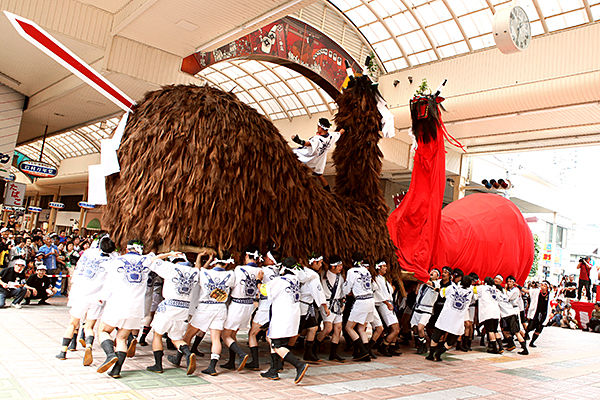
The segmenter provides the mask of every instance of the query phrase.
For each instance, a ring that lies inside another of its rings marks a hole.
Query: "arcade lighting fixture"
[[[501,179],[495,180],[496,179],[491,179],[489,180],[485,179],[480,182],[489,190],[491,189],[500,190],[506,190],[511,188],[512,186],[511,182],[508,180]]]

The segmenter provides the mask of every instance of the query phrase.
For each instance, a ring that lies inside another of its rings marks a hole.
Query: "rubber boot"
[[[365,347],[367,350],[371,359],[376,359],[377,357],[374,353],[371,348],[371,344],[373,343],[374,345],[374,341],[370,340],[366,345],[365,343]]]
[[[117,360],[112,369],[108,374],[108,375],[115,379],[121,377],[121,369],[123,365],[126,358],[127,352],[118,351],[116,352]]]
[[[72,338],[68,347],[68,351],[76,351],[78,335],[78,330],[76,329],[73,334]]]
[[[139,342],[138,342],[140,346],[147,346],[148,344],[146,340],[147,336],[149,333],[151,329],[151,327],[149,326],[144,326],[143,329],[141,336],[140,334]]]
[[[523,355],[529,355],[529,352],[527,348],[527,344],[526,341],[522,341],[524,342],[520,342],[521,348],[522,346],[522,351],[518,352],[518,354]]]
[[[497,346],[497,342],[495,341],[490,340],[490,348],[487,349],[487,352],[493,354],[499,354],[498,351]]]
[[[255,347],[250,347],[250,351],[252,359],[250,363],[246,363],[245,367],[246,369],[255,370],[259,370],[259,363],[258,346],[253,346]]]
[[[397,342],[395,343],[391,343],[387,350],[392,356],[399,356],[402,354],[399,350],[398,352],[398,346]]]
[[[271,353],[276,355],[275,360],[276,361],[275,366],[277,372],[282,372],[284,368],[283,367],[283,359],[276,353]]]
[[[210,362],[207,368],[206,369],[201,371],[201,373],[213,376],[218,374],[217,373],[216,368],[218,360],[218,358],[213,358],[216,354],[211,354],[211,358]]]
[[[481,347],[485,346],[485,334],[482,334],[481,337],[480,342],[480,346],[483,346]]]
[[[82,328],[80,331],[79,340],[79,344],[80,342],[81,346],[86,347],[86,340],[85,329]]]
[[[299,360],[290,352],[288,352],[283,360],[288,362],[296,368],[296,376],[294,382],[296,384],[297,384],[301,381],[305,374],[308,368],[308,364],[304,363]]]
[[[329,361],[341,362],[341,363],[345,362],[345,359],[341,357],[337,354],[337,350],[339,345],[338,343],[331,343],[330,346],[330,350]]]
[[[357,349],[357,351],[356,356],[352,358],[357,361],[361,360],[364,361],[371,361],[371,359],[368,351],[365,346],[365,345],[359,337],[359,338],[355,340],[354,345]]]
[[[183,353],[179,351],[177,351],[175,355],[169,355],[167,356],[167,360],[173,365],[179,367],[181,363],[181,361],[183,357]]]
[[[498,354],[502,354],[504,351],[504,350],[501,338],[496,340],[498,350]]]
[[[319,355],[318,353],[320,352],[321,344],[322,342],[315,338],[311,351],[313,355],[314,356],[318,359],[321,360],[319,359]]]
[[[312,350],[314,342],[312,341],[307,341],[304,350],[304,355],[303,360],[307,362],[316,362],[321,361],[313,354]]]
[[[467,341],[467,347],[468,351],[472,351],[472,338],[468,338]]]
[[[512,336],[509,336],[508,339],[508,343],[506,347],[506,350],[509,351],[513,351],[516,347],[514,340]]]
[[[162,359],[164,354],[165,353],[161,350],[157,351],[154,351],[153,353],[155,361],[155,364],[146,368],[147,371],[158,373],[163,373]]]
[[[104,373],[118,361],[118,358],[115,352],[114,343],[113,339],[106,339],[101,343],[101,347],[106,355],[106,360],[98,367],[97,372],[100,373]]]
[[[434,361],[434,356],[436,351],[437,345],[436,347],[432,346],[430,346],[430,350],[428,355],[426,357],[427,360]]]
[[[232,370],[235,369],[235,359],[236,355],[235,350],[234,352],[230,346],[229,348],[229,359],[227,363],[220,365],[220,368]]]
[[[424,337],[419,337],[418,342],[416,354],[425,354],[427,351],[426,341]]]
[[[186,358],[187,366],[187,370],[185,374],[190,375],[194,373],[196,369],[196,355],[192,353],[187,344],[186,344],[179,346],[179,350]]]
[[[65,348],[68,347],[71,341],[71,339],[69,338],[63,338],[62,341],[62,348],[60,352],[55,357],[60,360],[65,360],[66,358],[66,353]]]
[[[388,349],[390,345],[385,341],[384,341],[379,345],[378,350],[378,351],[382,356],[387,357],[392,357],[392,355],[393,354],[389,353]]]
[[[277,359],[281,359],[277,353],[271,353],[271,365],[269,369],[269,370],[260,374],[261,377],[273,380],[279,380],[280,378],[278,374],[277,365]]]
[[[249,355],[242,351],[237,343],[238,342],[233,342],[231,346],[230,345],[230,350],[233,350],[235,354],[239,357],[239,361],[240,363],[238,366],[237,371],[239,371],[243,370],[247,361],[249,357]]]
[[[447,351],[447,350],[444,344],[443,343],[439,343],[436,349],[435,354],[435,361],[439,362],[442,361],[441,355]]]
[[[93,363],[93,359],[92,348],[94,340],[94,336],[88,336],[86,337],[85,338],[85,352],[84,356],[83,363],[84,366],[88,366],[92,364]]]
[[[203,339],[204,335],[200,336],[195,336],[192,346],[190,350],[199,357],[204,357],[205,354],[201,351],[198,350],[199,345]]]
[[[534,343],[538,338],[539,336],[540,335],[535,333],[531,336],[531,340],[529,345],[531,348],[535,348],[537,347]]]
[[[128,338],[128,348],[126,354],[127,357],[130,358],[134,357],[135,355],[137,343],[137,337],[131,334],[130,334]]]

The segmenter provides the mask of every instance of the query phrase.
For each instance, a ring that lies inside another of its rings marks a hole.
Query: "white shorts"
[[[247,329],[251,317],[254,310],[254,304],[243,304],[232,302],[229,306],[227,314],[227,318],[224,324],[224,329],[232,330]]]
[[[141,318],[137,317],[125,319],[114,319],[104,315],[102,317],[102,323],[111,327],[128,330],[135,330],[140,329],[141,325]]]
[[[75,318],[82,320],[85,318],[87,320],[98,320],[102,314],[104,307],[104,303],[101,304],[97,303],[96,304],[84,302],[79,302],[72,306],[70,310],[70,315]]]
[[[224,325],[228,315],[228,309],[223,305],[217,305],[214,307],[202,309],[197,309],[194,314],[190,324],[194,327],[201,330],[203,332],[207,332],[211,329],[223,331]]]
[[[469,307],[468,314],[465,320],[465,321],[469,321],[473,322],[475,317],[475,307]]]
[[[365,300],[356,300],[353,306],[349,316],[349,321],[358,323],[359,324],[365,324],[371,322],[374,318],[373,314],[374,310],[374,303],[373,299],[369,299]]]
[[[380,316],[376,309],[374,307],[373,313],[373,317],[371,322],[370,320],[371,325],[374,329],[383,326]]]
[[[162,312],[160,313],[156,313],[152,322],[151,325],[155,332],[155,334],[162,335],[167,333],[171,340],[183,340],[187,329],[187,322],[179,320],[174,320],[167,317],[166,313]]]
[[[326,316],[326,314],[323,309],[324,308],[320,308],[320,311],[323,322],[329,322],[333,324],[342,323],[343,318],[343,314],[336,314],[332,312],[330,312],[330,316]]]
[[[397,316],[393,310],[389,310],[388,306],[384,303],[377,306],[380,316],[388,327],[389,327],[394,324],[397,324],[398,322]]]
[[[426,313],[422,313],[418,311],[414,311],[410,321],[410,325],[411,327],[420,325],[424,325],[426,326],[428,324],[432,314]]]
[[[261,326],[269,322],[269,309],[265,309],[265,310],[258,309],[253,319],[253,322],[256,323]]]

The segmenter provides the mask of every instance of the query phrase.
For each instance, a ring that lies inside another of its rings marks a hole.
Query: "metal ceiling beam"
[[[261,61],[256,61],[276,76],[282,83],[286,85],[289,90],[293,93],[300,102],[304,108],[309,118],[312,118],[312,114],[303,100],[296,91],[287,81],[287,80],[282,77],[276,70],[266,63]]]
[[[333,109],[331,108],[324,95],[318,90],[318,86],[312,81],[310,79],[306,79],[309,83],[321,98],[324,104],[325,104],[329,111],[332,116],[334,113]]]
[[[452,9],[448,3],[448,0],[442,0],[443,3],[447,8],[458,27],[469,49],[469,52],[473,52],[473,48],[469,38],[466,33],[456,14],[453,9]]]
[[[292,117],[286,109],[285,107],[279,99],[277,95],[264,83],[253,75],[255,74],[248,70],[241,65],[242,62],[237,62],[231,64],[234,65],[241,70],[258,83],[266,90],[277,103],[282,111],[284,112],[290,122],[292,121]]]
[[[544,17],[538,0],[532,0],[534,6],[542,24],[544,31],[545,34],[549,33],[549,30],[546,21]]]
[[[227,74],[223,72],[212,67],[207,67],[211,70],[216,72],[219,73],[224,76],[232,82],[237,86],[239,87],[253,99],[262,110],[265,116],[272,122],[273,122],[273,120],[270,115],[263,106],[249,91],[245,89],[242,85],[238,84],[236,80]],[[202,75],[201,75],[203,78],[210,81],[209,79]]]
[[[595,21],[592,13],[590,5],[588,0],[583,0],[584,7],[590,23]]]
[[[375,15],[378,20],[383,26],[401,52],[407,63],[410,68],[412,65],[411,61],[408,59],[408,55],[399,41],[397,37],[393,32],[389,26],[384,20],[372,7],[367,0],[361,0],[362,4],[366,6],[373,15]]]
[[[408,4],[407,0],[400,0],[404,6],[414,19],[420,27],[423,33],[426,37],[430,44],[438,60],[441,60],[442,58],[438,50],[435,45],[433,40],[430,35],[425,28],[425,26],[416,13],[414,12],[412,4]]]
[[[94,140],[89,137],[86,133],[79,129],[76,129],[75,131],[77,135],[79,135],[82,139],[88,143],[94,148],[95,148],[97,152],[100,152],[100,145],[95,143]]]

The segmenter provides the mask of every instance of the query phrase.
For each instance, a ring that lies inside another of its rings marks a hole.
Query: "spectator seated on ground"
[[[563,317],[561,323],[561,327],[566,328],[573,329],[577,329],[578,327],[578,323],[576,319],[576,314],[575,310],[572,309],[570,304],[567,304],[566,309],[563,313]]]
[[[595,332],[600,333],[600,302],[596,302],[594,306],[590,320],[587,326],[587,329]]]
[[[23,307],[20,304],[27,293],[27,289],[24,287],[25,281],[25,276],[24,271],[26,264],[24,260],[19,259],[15,261],[14,266],[5,268],[0,273],[0,308],[4,307],[6,298],[14,298],[11,306],[18,309]]]
[[[38,305],[49,305],[49,303],[45,300],[54,295],[58,290],[51,285],[50,278],[46,276],[46,266],[42,263],[37,266],[36,273],[29,277],[25,286],[27,291],[25,302],[28,305],[32,299],[40,299]]]
[[[549,319],[548,325],[551,326],[561,326],[561,322],[563,318],[563,314],[565,310],[565,306],[561,298],[556,298],[557,304],[555,308],[553,308],[552,313]]]

